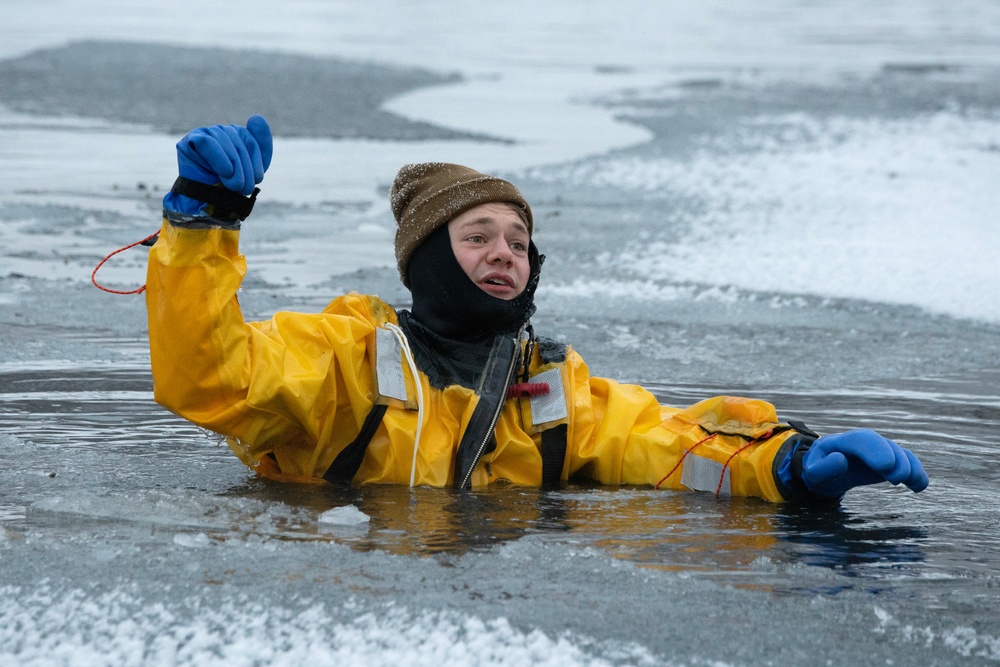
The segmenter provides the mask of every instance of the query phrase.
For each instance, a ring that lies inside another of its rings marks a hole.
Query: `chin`
[[[513,289],[497,290],[493,290],[480,286],[480,289],[487,294],[493,297],[508,301],[517,298],[524,290],[516,291]]]

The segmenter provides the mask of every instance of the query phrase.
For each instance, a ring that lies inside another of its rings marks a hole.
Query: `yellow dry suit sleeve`
[[[155,401],[198,425],[229,437],[229,444],[245,464],[252,466],[270,452],[286,477],[319,477],[357,432],[372,406],[372,374],[365,343],[375,326],[378,299],[353,294],[334,301],[322,314],[278,313],[269,321],[245,324],[236,294],[246,270],[245,260],[238,250],[239,231],[219,229],[183,229],[164,221],[162,232],[150,252],[146,292]]]
[[[776,502],[783,500],[773,478],[772,462],[782,442],[795,433],[778,422],[774,407],[765,401],[725,396],[708,399],[684,409],[662,406],[651,393],[641,387],[590,376],[584,361],[571,350],[567,363],[572,391],[565,476],[586,478],[605,484],[651,485],[660,488],[704,490],[725,495],[755,496]]]

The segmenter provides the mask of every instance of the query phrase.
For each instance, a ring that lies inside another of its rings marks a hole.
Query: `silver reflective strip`
[[[379,394],[383,396],[400,400],[405,402],[407,399],[405,379],[402,366],[402,347],[395,334],[388,329],[376,328],[376,371]]]
[[[568,416],[565,397],[560,368],[553,368],[530,378],[531,383],[548,383],[550,390],[548,394],[530,397],[532,423],[537,425],[564,419]]]
[[[698,491],[706,491],[714,493],[718,490],[719,495],[731,495],[730,470],[727,466],[724,472],[722,464],[710,459],[692,454],[688,454],[684,459],[682,472],[681,483],[690,489]],[[720,488],[720,478],[723,480]]]

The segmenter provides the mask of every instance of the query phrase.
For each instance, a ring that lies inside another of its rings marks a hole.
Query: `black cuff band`
[[[210,185],[182,177],[178,177],[170,190],[174,193],[185,196],[208,204],[207,215],[222,221],[243,221],[250,215],[260,189],[256,187],[250,196],[246,197],[222,187]]]
[[[840,498],[823,496],[817,494],[809,490],[802,478],[803,459],[818,437],[800,433],[787,439],[781,446],[772,463],[772,474],[779,492],[785,500],[817,504],[829,504],[839,502]],[[791,476],[791,487],[787,486],[782,482],[779,472],[780,468],[790,453],[789,465]],[[804,428],[812,433],[810,429]]]

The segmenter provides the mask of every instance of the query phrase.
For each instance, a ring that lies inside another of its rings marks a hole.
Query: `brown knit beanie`
[[[530,237],[534,229],[531,208],[514,185],[502,179],[490,176],[460,165],[444,163],[423,163],[406,165],[400,169],[393,184],[390,196],[391,207],[398,225],[395,241],[395,252],[399,271],[403,284],[409,289],[407,272],[410,259],[413,253],[432,232],[467,210],[486,203],[508,203],[523,211]]]

